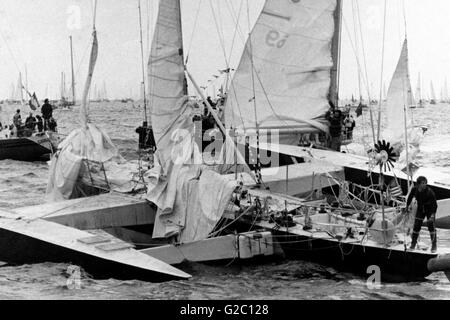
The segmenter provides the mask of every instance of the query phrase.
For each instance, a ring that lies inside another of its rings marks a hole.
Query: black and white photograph
[[[450,97],[447,79],[450,75],[450,0],[0,0],[0,300],[168,300],[166,317],[179,319],[251,317],[274,318],[282,307],[276,301],[450,300]]]

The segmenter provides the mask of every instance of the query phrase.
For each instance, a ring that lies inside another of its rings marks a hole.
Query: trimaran
[[[449,249],[441,247],[432,254],[422,242],[416,250],[408,250],[407,217],[400,214],[405,203],[368,183],[350,181],[354,177],[368,180],[402,173],[395,169],[388,173],[384,168],[392,160],[389,148],[377,143],[370,157],[351,157],[337,152],[300,148],[295,145],[296,135],[317,130],[328,130],[324,116],[332,100],[337,107],[337,81],[341,0],[267,0],[246,44],[243,56],[231,83],[225,108],[226,118],[224,126],[209,104],[205,102],[226,140],[225,152],[215,153],[231,161],[219,166],[205,165],[195,138],[192,116],[195,105],[186,94],[186,75],[198,89],[184,62],[181,23],[180,0],[161,0],[148,66],[151,123],[157,146],[154,167],[140,178],[146,183],[147,193],[141,197],[115,192],[85,198],[59,201],[35,207],[18,209],[13,212],[1,212],[0,237],[21,244],[31,242],[43,250],[32,251],[34,258],[80,263],[90,270],[99,270],[98,265],[127,268],[117,276],[130,277],[146,276],[156,281],[170,277],[185,278],[189,275],[171,266],[185,261],[230,260],[277,254],[321,261],[365,273],[370,265],[381,267],[383,277],[391,275],[409,279],[423,278],[435,271],[449,271]],[[88,76],[83,97],[81,127],[66,138],[52,162],[47,196],[53,199],[75,198],[94,189],[93,183],[102,173],[110,190],[118,190],[117,181],[107,170],[120,158],[107,135],[88,121],[86,101],[97,54],[97,43],[94,23],[94,38]],[[258,168],[254,175],[243,160],[238,136],[254,135],[258,138],[273,129],[279,130],[279,144],[256,140],[258,159],[264,147],[290,160],[275,167]],[[14,244],[1,252],[8,260],[24,262],[27,250]],[[389,92],[399,83],[393,79]],[[387,207],[384,200],[394,205]],[[398,64],[404,69],[404,60]],[[406,183],[409,177],[403,173]]]

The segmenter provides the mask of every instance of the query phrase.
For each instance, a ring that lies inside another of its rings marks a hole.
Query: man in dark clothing
[[[148,122],[144,121],[142,126],[141,126],[136,129],[136,133],[140,134],[139,135],[139,149],[146,149],[151,148],[154,152],[156,149],[156,143],[154,139],[153,131],[151,127],[148,127]]]
[[[332,149],[340,152],[341,142],[342,122],[342,118],[340,110],[334,110],[329,121],[330,125],[329,129],[331,138],[331,143],[330,148]]]
[[[36,115],[36,122],[38,130],[38,132],[42,132],[44,127],[42,117],[40,115]]]
[[[424,218],[427,217],[427,224],[431,239],[432,245],[431,252],[436,252],[437,248],[437,238],[435,224],[435,216],[437,209],[437,204],[435,195],[431,188],[427,186],[427,179],[421,175],[417,180],[417,186],[413,187],[408,197],[407,202],[407,209],[411,203],[413,197],[415,197],[417,201],[417,209],[413,231],[412,237],[412,241],[410,249],[415,249],[417,242],[418,237],[422,226]]]
[[[53,107],[49,104],[49,100],[45,98],[44,103],[41,108],[42,117],[44,121],[44,130],[49,130],[48,125],[49,120],[52,116]]]
[[[29,116],[26,118],[25,123],[26,132],[26,136],[31,136],[35,129],[36,123],[36,119],[31,112],[30,112]]]

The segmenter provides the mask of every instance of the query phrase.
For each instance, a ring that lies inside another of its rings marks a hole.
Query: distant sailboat
[[[435,105],[437,100],[436,101],[436,96],[434,88],[433,83],[434,82],[430,81],[430,104]]]
[[[417,106],[418,108],[422,108],[424,107],[424,103],[422,95],[421,82],[421,76],[419,72],[418,77],[417,83],[415,96],[416,98]]]
[[[444,84],[442,90],[441,99],[441,103],[449,103],[449,98],[448,89],[447,80],[445,77]]]

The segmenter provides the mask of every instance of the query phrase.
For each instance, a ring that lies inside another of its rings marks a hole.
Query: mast
[[[418,80],[418,86],[419,102],[421,106],[422,103],[422,99],[421,84],[421,76],[419,71]]]
[[[27,67],[25,63],[25,65],[25,88],[28,92],[28,82]]]
[[[71,61],[71,67],[72,87],[72,102],[74,106],[76,101],[75,86],[74,70],[73,61],[73,53],[72,40],[72,36],[69,37],[70,41]]]
[[[20,100],[23,105],[24,102],[23,95],[23,91],[22,76],[20,71],[19,73],[19,80],[18,87]]]
[[[60,91],[60,98],[62,99],[64,96],[64,74],[65,73],[61,72],[61,76]]]
[[[145,87],[145,72],[144,61],[143,40],[142,24],[141,11],[141,1],[139,0],[138,1],[139,16],[140,36],[141,56],[142,77],[142,87],[143,93],[144,113],[144,122],[147,122],[147,103]]]
[[[334,30],[335,30],[332,41],[332,46],[331,51],[333,62],[333,66],[331,70],[331,80],[329,94],[329,98],[336,108],[338,108],[339,96],[339,75],[340,63],[341,41],[342,17],[342,0],[336,0],[336,9],[334,13]]]

